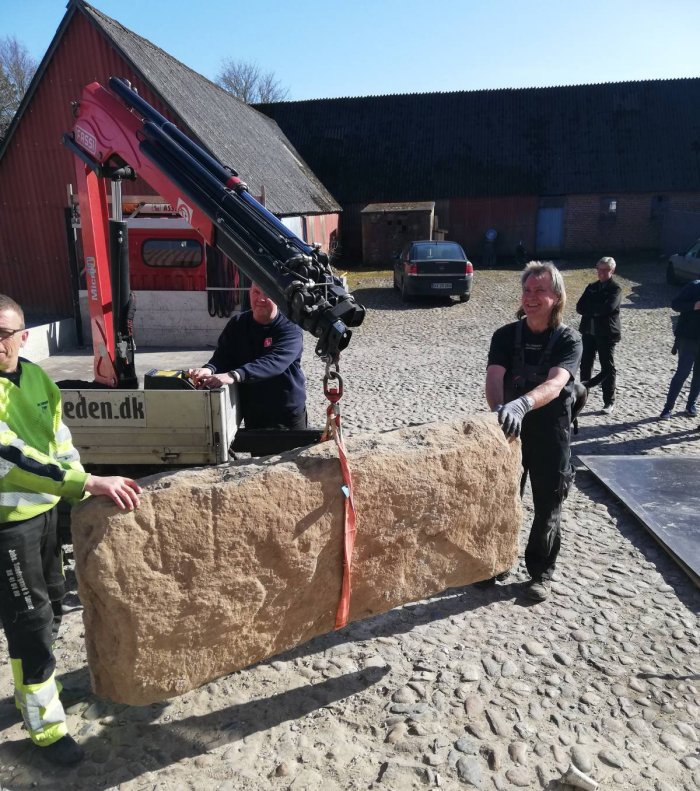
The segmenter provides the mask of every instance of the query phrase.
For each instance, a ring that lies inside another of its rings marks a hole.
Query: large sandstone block
[[[334,444],[328,442],[303,451],[216,468],[190,470],[146,478],[141,508],[123,515],[105,498],[96,498],[75,509],[72,528],[89,663],[95,692],[114,701],[138,705],[169,698],[332,630],[341,585],[343,513],[340,472]],[[429,424],[347,440],[354,483],[358,525],[353,564],[351,620],[361,619],[456,586],[466,585],[509,568],[516,560],[521,519],[519,442],[507,443],[491,415],[447,424]]]

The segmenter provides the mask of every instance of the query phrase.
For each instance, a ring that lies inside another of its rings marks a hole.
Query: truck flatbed
[[[71,431],[74,443],[84,463],[96,465],[195,465],[224,463],[230,459],[229,449],[236,432],[237,402],[236,386],[209,390],[177,389],[143,389],[144,375],[151,370],[187,369],[205,363],[211,355],[211,350],[161,349],[143,350],[137,357],[138,388],[91,388],[93,357],[77,349],[75,354],[57,355],[41,362],[42,367],[56,381],[72,380],[70,386],[62,386],[64,421]],[[178,383],[166,378],[158,381]],[[77,381],[85,382],[84,388]]]

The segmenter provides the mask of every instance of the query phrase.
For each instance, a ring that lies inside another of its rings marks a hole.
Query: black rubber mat
[[[624,504],[691,577],[696,585],[700,586],[700,458],[660,456],[588,455],[579,457],[580,461]]]

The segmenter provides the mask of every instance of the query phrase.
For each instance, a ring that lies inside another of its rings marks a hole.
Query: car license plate
[[[450,289],[452,288],[452,284],[450,283],[432,283],[431,286],[434,289]]]

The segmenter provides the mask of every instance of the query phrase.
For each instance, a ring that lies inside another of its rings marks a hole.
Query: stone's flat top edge
[[[484,430],[500,443],[502,436],[489,412],[450,421],[427,422],[412,426],[399,427],[385,431],[361,433],[345,438],[347,451],[360,454],[373,452],[392,453],[399,449],[407,453],[440,448],[443,444],[439,438],[451,436],[465,426],[472,426]],[[160,488],[183,484],[204,477],[210,478],[212,484],[225,483],[227,473],[236,478],[241,478],[263,471],[273,471],[279,468],[290,469],[297,468],[305,462],[338,457],[335,443],[331,440],[299,449],[294,449],[273,455],[235,461],[228,464],[208,467],[202,466],[153,474],[139,479],[141,486],[160,484]],[[404,443],[407,437],[414,438],[413,443]]]

